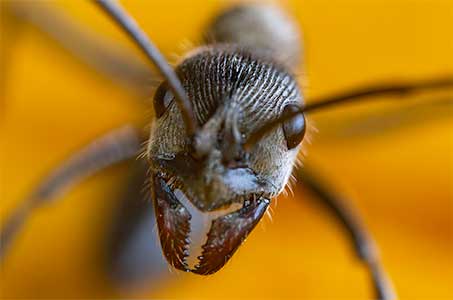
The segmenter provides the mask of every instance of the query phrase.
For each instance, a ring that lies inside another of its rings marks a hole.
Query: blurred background
[[[5,298],[112,298],[125,297],[186,299],[217,298],[252,298],[369,299],[371,287],[365,269],[355,258],[342,231],[323,209],[301,189],[296,190],[295,196],[281,197],[273,205],[273,220],[264,219],[228,264],[217,274],[207,277],[173,271],[167,271],[164,279],[143,284],[138,288],[120,288],[111,282],[99,262],[99,249],[105,236],[105,227],[112,219],[115,195],[128,174],[128,165],[123,165],[93,177],[71,191],[60,200],[34,214],[0,267],[0,297]],[[325,113],[317,113],[310,119],[318,129],[305,157],[306,164],[315,167],[340,191],[351,200],[378,243],[384,264],[391,275],[401,299],[451,299],[453,295],[453,145],[452,90],[398,101],[385,101],[344,107]],[[6,7],[12,2],[2,1],[0,104],[0,161],[1,179],[0,216],[2,221],[41,178],[70,153],[100,134],[125,123],[144,124],[152,119],[151,107],[135,100],[152,96],[153,80],[149,79],[149,95],[138,94],[99,74],[76,58],[35,27],[11,17]],[[287,0],[280,4],[294,16],[304,34],[304,62],[299,75],[307,100],[369,83],[424,79],[453,73],[453,2],[449,0]],[[197,0],[187,1],[121,1],[172,62],[200,40],[202,31],[216,13],[234,2]],[[117,28],[89,1],[41,1],[98,36],[131,52],[135,60],[141,60],[141,56]],[[27,6],[39,1],[19,1]]]

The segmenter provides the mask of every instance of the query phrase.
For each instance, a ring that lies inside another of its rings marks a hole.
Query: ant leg
[[[388,300],[395,299],[395,294],[391,283],[380,261],[375,244],[370,234],[360,220],[360,219],[350,207],[346,205],[342,197],[333,191],[328,184],[327,184],[312,171],[305,168],[302,171],[297,173],[297,180],[312,193],[332,214],[339,221],[350,238],[359,259],[363,261],[370,273],[374,286],[376,298],[380,300]]]
[[[12,213],[3,225],[0,234],[0,262],[5,256],[14,239],[18,234],[25,223],[33,212],[44,204],[48,203],[64,190],[76,184],[82,180],[110,166],[136,156],[140,148],[141,139],[138,131],[130,126],[125,126],[112,131],[96,139],[86,146],[71,156],[64,162],[47,176]]]
[[[62,10],[55,5],[54,6],[45,1],[40,2],[26,1],[10,1],[4,5],[4,10],[2,13],[9,17],[10,22],[16,21],[10,26],[16,26],[19,24],[27,24],[36,28],[42,33],[85,64],[92,68],[99,73],[104,75],[139,95],[149,97],[153,80],[156,76],[138,57],[134,52],[130,51],[116,43],[98,34],[94,33],[92,29],[77,22]]]
[[[420,81],[388,83],[386,84],[376,84],[372,86],[366,86],[347,91],[337,94],[311,101],[310,104],[305,105],[304,112],[322,110],[332,106],[336,106],[348,103],[357,103],[372,99],[380,99],[377,97],[402,96],[406,96],[412,94],[429,91],[449,89],[453,89],[453,75],[448,75],[448,76],[433,78],[426,80]]]

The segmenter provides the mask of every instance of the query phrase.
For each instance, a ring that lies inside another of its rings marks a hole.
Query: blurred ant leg
[[[76,184],[82,180],[108,167],[136,156],[140,148],[140,144],[141,140],[137,130],[130,126],[125,126],[112,131],[98,138],[74,154],[67,160],[48,175],[12,213],[3,225],[0,234],[0,262],[5,256],[14,239],[19,233],[24,224],[35,210],[48,203],[66,189]]]
[[[453,75],[452,74],[442,77],[433,78],[426,80],[409,82],[405,82],[389,84],[378,84],[370,86],[366,86],[347,91],[323,98],[315,99],[305,106],[303,110],[305,112],[319,110],[347,103],[361,102],[372,99],[372,98],[390,96],[406,96],[413,93],[417,93],[431,91],[447,89],[453,89]]]
[[[360,220],[360,219],[350,207],[346,205],[344,199],[332,190],[329,185],[324,182],[311,170],[304,167],[302,171],[297,173],[297,180],[319,200],[342,225],[352,242],[356,253],[359,259],[363,261],[370,273],[373,283],[375,291],[375,297],[380,300],[390,300],[395,298],[395,294],[389,278],[386,273],[378,256],[378,252],[374,242],[370,234]]]
[[[94,33],[92,29],[79,23],[74,20],[62,10],[46,1],[9,1],[4,5],[4,14],[9,16],[11,20],[16,19],[16,24],[20,22],[32,25],[50,38],[52,42],[57,42],[62,48],[99,73],[104,75],[141,96],[150,96],[150,88],[156,75],[141,61],[135,53],[104,37]]]
[[[161,247],[156,230],[156,223],[153,202],[150,198],[150,187],[143,184],[149,181],[148,166],[145,160],[133,160],[129,168],[130,172],[116,202],[118,204],[114,209],[112,220],[106,229],[107,245],[101,245],[100,249],[107,252],[103,255],[108,273],[118,287],[123,289],[136,291],[141,288],[150,289],[150,285],[158,284],[168,272],[168,264],[162,254]]]
[[[432,95],[420,96],[407,104],[382,108],[375,110],[368,109],[359,113],[340,117],[336,119],[330,118],[325,121],[320,121],[316,123],[317,130],[323,134],[319,137],[323,139],[327,139],[331,141],[337,139],[345,140],[346,139],[366,139],[373,138],[377,135],[382,135],[399,130],[415,127],[421,124],[425,126],[435,121],[449,120],[453,114],[453,90],[451,94],[431,96]]]

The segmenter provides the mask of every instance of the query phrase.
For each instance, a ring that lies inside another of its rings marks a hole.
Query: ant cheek
[[[177,200],[164,180],[157,175],[154,178],[154,196],[156,217],[161,245],[165,256],[169,263],[176,268],[183,271],[188,271],[188,267],[186,261],[188,254],[190,227],[190,223],[191,215],[183,205]]]
[[[191,272],[202,275],[208,275],[216,272],[221,269],[245,240],[250,232],[252,231],[264,214],[269,204],[269,200],[262,198],[252,202],[238,211],[218,218],[213,221],[208,236],[207,242],[204,244],[202,254],[199,258],[199,262]]]

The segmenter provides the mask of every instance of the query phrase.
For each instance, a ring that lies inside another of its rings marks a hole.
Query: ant
[[[0,257],[4,258],[14,239],[32,213],[67,187],[112,165],[138,156],[147,163],[146,186],[151,198],[163,254],[171,266],[182,271],[203,275],[214,274],[224,266],[262,218],[273,198],[278,196],[289,182],[292,174],[328,208],[344,227],[351,240],[356,254],[368,269],[377,299],[394,299],[395,295],[389,279],[379,259],[373,240],[358,218],[322,180],[309,170],[297,171],[295,165],[309,126],[305,115],[349,103],[375,99],[379,96],[404,96],[453,86],[453,78],[447,77],[415,82],[407,82],[369,86],[305,103],[303,94],[293,73],[300,59],[301,43],[299,34],[291,19],[275,7],[261,4],[244,4],[225,11],[215,19],[205,34],[205,45],[190,51],[174,69],[144,33],[136,22],[116,1],[96,0],[95,4],[130,37],[151,63],[155,65],[163,78],[154,95],[153,104],[156,119],[148,137],[129,126],[115,130],[97,139],[76,153],[49,175],[12,213],[1,229]],[[106,69],[111,73],[119,72],[123,77],[140,79],[146,72],[132,68],[126,63],[130,71],[127,75],[122,69]],[[105,69],[105,59],[98,55],[94,63]],[[146,143],[145,150],[141,150],[142,142]]]

